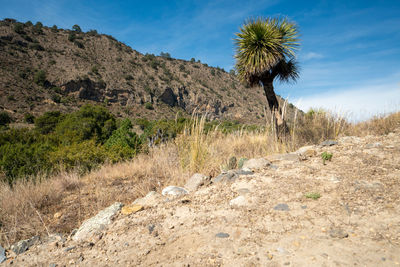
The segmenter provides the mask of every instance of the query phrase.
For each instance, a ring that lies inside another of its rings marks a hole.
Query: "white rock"
[[[185,189],[181,187],[173,186],[168,186],[162,190],[162,195],[167,196],[165,195],[179,196],[183,195],[188,194],[188,191]]]
[[[74,241],[85,239],[97,232],[105,229],[107,225],[111,224],[112,220],[112,219],[117,212],[122,208],[123,204],[118,202],[117,202],[112,205],[101,211],[95,216],[83,222],[82,224],[75,234],[72,238]]]
[[[248,204],[248,203],[247,199],[243,196],[242,195],[235,198],[230,201],[230,206],[235,207],[240,207],[247,206]]]

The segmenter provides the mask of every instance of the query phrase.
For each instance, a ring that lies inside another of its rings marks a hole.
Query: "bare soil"
[[[230,185],[225,183],[211,184],[181,198],[171,200],[163,199],[157,205],[129,215],[118,214],[113,223],[101,233],[88,240],[77,242],[70,239],[47,242],[32,247],[26,252],[17,256],[11,255],[4,265],[23,266],[70,266],[230,266],[360,266],[396,266],[400,264],[400,134],[399,130],[384,136],[348,137],[339,138],[338,145],[328,147],[315,146],[316,155],[297,161],[292,159],[286,160],[275,156],[273,164],[278,167],[260,170],[249,176],[242,176]],[[247,202],[243,207],[230,206],[230,201],[242,194]],[[333,153],[332,160],[323,165],[320,154],[325,151]],[[322,196],[315,200],[304,196],[312,191]],[[289,210],[274,210],[278,204],[287,204]]]

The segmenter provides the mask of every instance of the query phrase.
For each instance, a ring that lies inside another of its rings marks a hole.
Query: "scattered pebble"
[[[220,232],[215,235],[215,236],[219,238],[228,238],[230,235],[228,233]]]
[[[288,205],[284,203],[283,203],[276,205],[274,208],[274,210],[283,211],[288,211],[290,210]]]
[[[333,238],[340,238],[338,239],[346,238],[348,237],[348,233],[343,230],[344,229],[338,228],[333,228],[329,231],[329,235]]]

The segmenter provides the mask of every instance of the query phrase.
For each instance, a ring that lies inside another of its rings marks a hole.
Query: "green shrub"
[[[125,119],[121,124],[121,126],[116,130],[112,134],[105,144],[106,149],[109,151],[109,158],[114,162],[134,157],[138,152],[141,146],[141,140],[136,133],[131,131],[132,129],[132,124],[129,119]]]
[[[10,123],[12,120],[10,116],[7,112],[0,112],[0,126],[4,126]]]
[[[60,121],[64,119],[64,115],[59,111],[51,111],[45,113],[41,116],[35,119],[35,128],[39,133],[44,134],[48,134],[54,131],[55,128]]]
[[[33,32],[36,34],[43,34],[43,29],[42,31],[43,25],[41,22],[37,22],[34,26],[33,28]]]
[[[116,124],[115,117],[105,108],[101,106],[85,105],[78,111],[67,115],[63,120],[59,122],[55,129],[55,134],[60,137],[61,142],[64,144],[70,144],[76,142],[81,142],[92,139],[99,143],[103,144],[111,135],[116,128]]]
[[[82,172],[90,171],[92,169],[103,163],[107,157],[107,153],[104,148],[93,140],[89,140],[79,143],[73,143],[68,145],[64,145],[59,148],[55,151],[50,154],[51,162],[52,166],[56,168],[60,168],[68,171],[74,169],[78,169]]]
[[[26,113],[24,116],[24,120],[26,123],[33,124],[35,120],[35,119],[34,115],[30,114],[31,113]]]
[[[154,108],[152,104],[153,103],[147,102],[145,104],[145,108],[151,110],[155,109]]]
[[[96,65],[92,67],[91,70],[94,74],[98,75],[99,74],[98,65],[97,67]]]
[[[314,200],[316,200],[320,198],[321,196],[319,193],[315,192],[309,192],[311,193],[306,193],[305,196],[306,198],[310,198]]]
[[[19,22],[18,22],[14,24],[13,28],[14,32],[15,32],[19,34],[23,34],[24,32],[24,24]]]
[[[25,24],[25,26],[29,27],[33,26],[33,23],[31,21],[27,21]]]
[[[51,31],[54,32],[58,32],[58,27],[55,25],[54,24],[51,28]]]
[[[76,36],[75,32],[70,32],[68,36],[68,40],[71,42],[74,42],[76,38]]]
[[[167,59],[171,59],[171,57],[170,53],[166,52],[162,52],[161,51],[160,56]]]
[[[194,63],[195,62],[195,58],[191,58],[190,61],[190,62]]]
[[[45,71],[41,70],[38,70],[34,75],[34,82],[39,85],[43,87],[46,80],[46,75]]]
[[[97,36],[98,34],[97,30],[89,30],[87,33],[87,35],[92,36]]]
[[[38,43],[32,43],[34,44],[30,44],[29,47],[29,48],[39,51],[44,51],[45,49]]]

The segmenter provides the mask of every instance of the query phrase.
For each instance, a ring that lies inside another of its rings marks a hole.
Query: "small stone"
[[[241,196],[243,195],[239,196],[235,198],[230,201],[230,206],[237,207],[242,207],[248,205],[248,203],[247,199],[243,196]]]
[[[63,251],[68,252],[76,248],[76,246],[72,246],[67,248]]]
[[[1,263],[6,260],[6,257],[5,250],[0,244],[0,263]]]
[[[382,261],[386,261],[386,258],[384,257],[381,258]]]
[[[215,235],[215,236],[219,238],[228,238],[230,235],[228,233],[220,232]]]
[[[267,252],[267,258],[270,260],[274,259],[273,258],[273,254],[272,254],[269,252]]]
[[[338,228],[332,228],[331,230],[330,228],[329,235],[333,238],[340,238],[338,239],[346,238],[348,237],[348,233],[343,230],[344,229]]]
[[[149,234],[152,234],[153,230],[154,232],[155,226],[154,224],[149,224],[151,225],[148,225]]]
[[[285,249],[281,247],[279,247],[276,249],[278,253],[279,252],[281,254],[289,254],[289,252]]]
[[[193,175],[192,175],[186,183],[184,187],[190,191],[194,191],[198,189],[198,188],[206,183],[209,179],[210,178],[202,174],[196,173]]]
[[[302,205],[301,208],[303,209],[307,209],[307,205]]]
[[[285,262],[284,265],[290,265],[290,262]]]
[[[49,267],[57,267],[57,264],[53,263],[51,263],[50,262]]]
[[[328,254],[324,253],[322,253],[321,256],[325,258],[328,258],[329,257]]]
[[[54,219],[59,219],[62,215],[62,213],[60,212],[56,212],[53,216]]]
[[[319,145],[322,146],[330,146],[337,145],[338,143],[337,141],[331,140],[327,140],[323,142]]]
[[[382,146],[381,143],[377,142],[378,143],[368,144],[367,143],[366,148],[377,148]]]
[[[244,162],[242,168],[247,168],[251,170],[263,169],[264,168],[268,167],[271,163],[271,162],[264,158],[258,158],[254,159],[250,159]]]
[[[283,211],[288,211],[290,210],[288,205],[284,203],[283,203],[276,205],[274,208],[274,210]]]
[[[143,206],[139,205],[128,205],[130,206],[126,206],[122,207],[121,212],[124,215],[129,215],[133,213],[135,213],[139,211],[143,210]]]
[[[250,190],[247,188],[240,188],[236,190],[237,193],[241,195],[245,195],[250,193]]]
[[[185,188],[174,186],[168,186],[162,190],[162,195],[166,196],[167,195],[177,196],[181,196],[189,193],[188,192]]]

